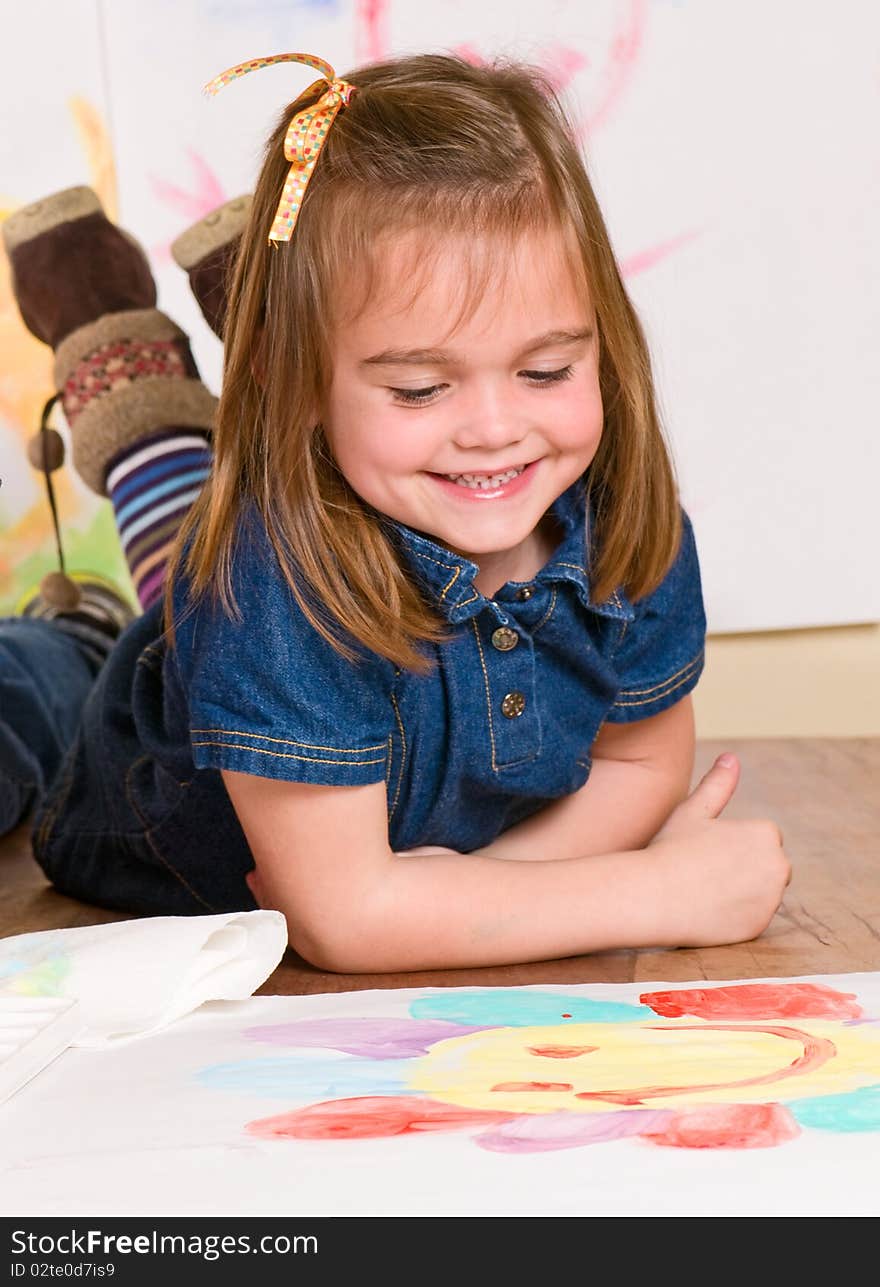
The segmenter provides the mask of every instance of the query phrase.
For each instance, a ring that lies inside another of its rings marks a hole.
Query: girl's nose
[[[528,423],[521,407],[517,407],[515,396],[492,387],[474,391],[462,408],[454,435],[456,443],[461,448],[480,448],[498,450],[520,443],[528,432]]]

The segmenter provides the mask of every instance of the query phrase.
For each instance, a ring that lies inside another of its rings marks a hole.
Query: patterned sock
[[[171,548],[183,518],[198,494],[210,471],[212,453],[205,437],[177,430],[157,436],[116,457],[107,472],[106,489],[113,506],[122,545],[139,601],[145,611],[163,594],[166,567]]]

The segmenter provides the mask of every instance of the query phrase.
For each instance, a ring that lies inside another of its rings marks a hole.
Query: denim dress
[[[425,647],[432,664],[425,675],[406,671],[355,643],[356,660],[346,660],[316,631],[296,603],[263,526],[255,519],[243,525],[232,568],[237,617],[206,599],[187,610],[182,586],[174,646],[163,635],[160,607],[152,608],[124,631],[88,696],[76,737],[36,816],[33,850],[54,885],[81,899],[133,912],[183,915],[254,907],[244,876],[254,863],[221,779],[221,768],[275,779],[334,785],[385,782],[391,849],[438,844],[467,854],[589,779],[592,743],[604,721],[628,722],[654,716],[682,699],[695,685],[703,667],[706,626],[697,553],[688,516],[677,557],[657,590],[633,604],[620,589],[602,604],[591,600],[588,554],[590,523],[580,482],[559,497],[552,510],[561,539],[549,561],[530,582],[508,582],[489,600],[474,587],[478,566],[403,525],[394,525],[395,540],[425,595],[449,625],[446,639]]]

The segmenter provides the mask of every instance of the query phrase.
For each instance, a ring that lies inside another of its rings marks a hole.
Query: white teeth
[[[502,473],[492,474],[445,474],[447,479],[460,485],[473,489],[488,489],[500,486],[518,476],[523,472],[525,466],[510,469]]]

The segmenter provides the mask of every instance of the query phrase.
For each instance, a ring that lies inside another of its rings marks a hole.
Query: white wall
[[[872,622],[880,619],[880,577],[876,575],[880,302],[877,235],[880,6],[866,0],[831,7],[816,0],[544,0],[463,0],[365,5],[349,0],[150,0],[33,0],[7,5],[6,34],[15,41],[0,88],[4,120],[0,180],[7,209],[74,182],[94,182],[94,162],[71,120],[71,95],[88,99],[109,124],[119,197],[118,217],[150,251],[163,307],[190,332],[206,383],[219,385],[220,352],[167,248],[174,237],[217,203],[251,188],[263,136],[279,108],[314,77],[291,65],[257,72],[207,100],[203,82],[233,62],[292,48],[317,53],[343,72],[358,61],[393,51],[456,48],[474,57],[511,52],[550,67],[578,125],[620,262],[652,343],[663,414],[699,542],[711,633]],[[14,474],[21,449],[8,424],[0,446],[0,467]]]

